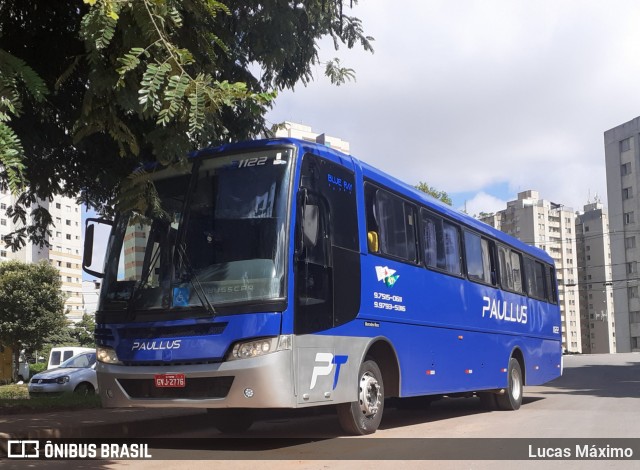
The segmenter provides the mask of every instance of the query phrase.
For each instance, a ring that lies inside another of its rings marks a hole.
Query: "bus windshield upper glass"
[[[128,311],[136,311],[198,307],[208,308],[242,302],[260,302],[285,298],[284,283],[287,247],[286,234],[288,215],[290,172],[293,151],[289,149],[274,149],[257,152],[207,159],[195,163],[190,170],[182,174],[169,169],[158,172],[154,182],[163,209],[154,215],[122,214],[116,225],[106,272],[103,304],[105,309],[122,308],[124,300]]]

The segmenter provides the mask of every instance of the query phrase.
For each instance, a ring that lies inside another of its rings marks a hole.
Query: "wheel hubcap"
[[[361,410],[364,415],[368,417],[375,415],[378,411],[381,403],[380,391],[381,392],[379,383],[375,377],[368,372],[361,377],[359,387],[359,401]]]
[[[520,398],[522,388],[520,376],[516,370],[513,370],[511,375],[512,381],[512,394],[514,399],[517,400]]]

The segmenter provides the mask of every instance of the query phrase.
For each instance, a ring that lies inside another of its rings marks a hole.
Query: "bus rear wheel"
[[[498,395],[496,397],[496,401],[499,409],[504,410],[518,410],[521,406],[523,395],[523,378],[520,364],[516,358],[510,358],[509,365],[507,373],[508,377],[507,387],[504,394]]]
[[[212,416],[212,423],[220,432],[225,434],[230,433],[241,433],[247,431],[253,423],[255,418],[253,410],[247,409],[207,409],[207,412]]]
[[[358,376],[358,400],[354,402],[339,404],[337,410],[339,421],[343,430],[350,434],[359,435],[364,435],[374,433],[379,427],[382,417],[384,406],[384,386],[381,372],[375,361],[371,360],[366,360],[361,364]]]

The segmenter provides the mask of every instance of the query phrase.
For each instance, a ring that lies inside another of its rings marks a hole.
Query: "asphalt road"
[[[616,439],[633,438],[636,459],[640,459],[640,353],[631,354],[566,356],[564,376],[543,386],[525,388],[525,397],[521,409],[515,412],[485,411],[476,398],[444,399],[434,403],[427,409],[386,409],[381,428],[374,435],[362,437],[343,437],[334,414],[298,414],[269,416],[258,422],[240,439],[226,439],[214,427],[201,426],[189,432],[188,424],[161,431],[159,436],[167,440],[156,441],[150,450],[153,457],[168,460],[87,462],[86,466],[74,461],[74,468],[105,468],[184,469],[186,459],[190,468],[229,468],[234,469],[257,468],[261,470],[381,468],[463,468],[493,469],[498,468],[636,468],[639,461],[603,460],[542,460],[528,456],[517,449],[533,445],[534,453],[541,442],[548,448],[592,444],[594,439]],[[425,461],[431,451],[447,460]],[[603,441],[603,444],[626,445],[631,441]],[[48,462],[47,468],[63,468],[61,462]],[[480,460],[468,460],[472,455],[481,455]],[[499,459],[516,458],[517,462]],[[561,439],[574,438],[575,442]]]

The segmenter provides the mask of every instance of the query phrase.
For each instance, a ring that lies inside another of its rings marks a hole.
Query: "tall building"
[[[628,122],[609,130],[604,133],[607,186],[611,239],[613,290],[615,313],[616,352],[640,351],[640,288],[638,268],[640,256],[640,116]]]
[[[575,215],[572,209],[540,198],[538,192],[530,190],[519,193],[517,200],[509,201],[506,209],[491,216],[482,218],[482,221],[519,239],[525,243],[536,246],[548,252],[555,262],[557,275],[562,327],[562,339],[563,349],[568,352],[582,352],[579,312],[580,307],[578,294],[577,255],[575,236]]]
[[[580,316],[582,336],[582,353],[616,353],[615,325],[611,260],[611,250],[608,217],[601,202],[597,201],[584,206],[584,211],[576,216],[576,241],[578,256],[578,266],[580,305]]]
[[[302,124],[286,121],[281,126],[275,133],[276,137],[287,137],[296,138],[329,146],[349,155],[350,149],[350,143],[339,138],[313,132],[311,127]]]
[[[91,280],[89,281],[83,281],[82,284],[83,298],[84,308],[84,312],[88,314],[94,315],[97,309],[99,298],[101,283],[101,281],[97,280]]]
[[[73,321],[80,320],[84,311],[82,291],[82,272],[81,268],[82,256],[81,207],[74,199],[57,195],[52,201],[40,201],[39,205],[49,211],[53,220],[51,235],[48,239],[49,246],[41,247],[28,241],[21,250],[14,252],[0,243],[0,262],[13,259],[28,263],[32,263],[46,260],[59,270],[62,283],[62,289],[66,296],[65,308],[68,312],[68,318]],[[0,239],[19,228],[19,224],[14,224],[12,219],[8,217],[6,211],[16,200],[9,191],[0,189]]]

